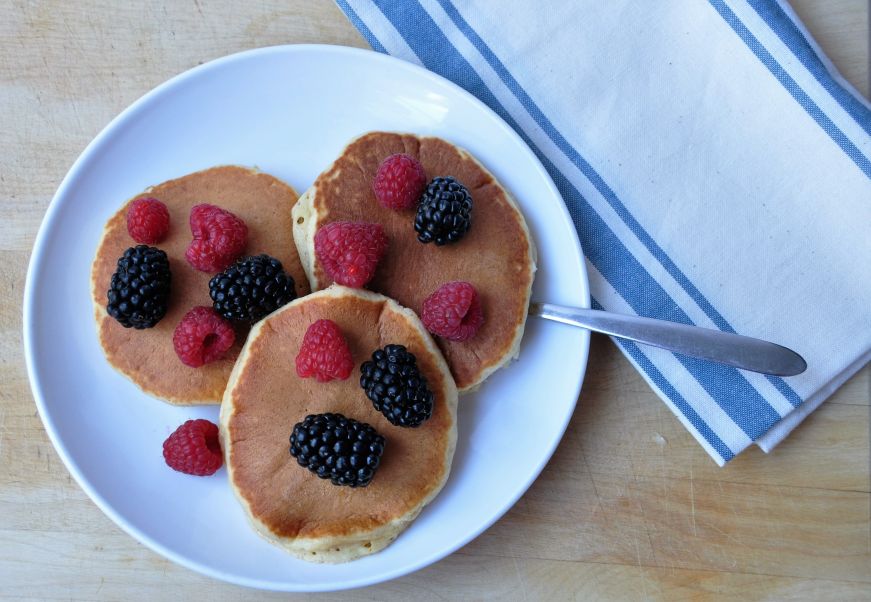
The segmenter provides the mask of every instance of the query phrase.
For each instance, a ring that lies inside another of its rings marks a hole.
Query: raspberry
[[[320,228],[314,237],[316,254],[328,276],[337,283],[351,287],[363,287],[373,276],[378,263],[386,252],[388,240],[381,225],[355,222],[332,222]]]
[[[429,332],[452,341],[464,341],[474,336],[485,321],[478,294],[475,288],[468,282],[457,281],[444,284],[440,287],[423,302],[421,317],[422,322]]]
[[[192,309],[184,316],[175,329],[173,336],[173,345],[176,352],[181,361],[188,366],[196,368],[219,359],[231,348],[235,340],[235,333],[229,321],[225,320],[211,308],[203,306],[197,306]]]
[[[127,228],[130,235],[136,242],[144,244],[153,244],[161,241],[166,235],[169,229],[170,217],[166,205],[157,199],[148,197],[136,199],[131,203],[127,212]]]
[[[213,474],[220,468],[223,463],[217,425],[205,419],[187,420],[163,442],[163,455],[167,465],[174,470],[188,474],[200,476],[205,476]]]
[[[193,207],[190,216],[190,227],[194,238],[185,252],[186,259],[194,269],[206,272],[218,272],[225,269],[241,256],[246,246],[248,229],[244,221],[233,214],[214,205],[202,204]]]
[[[396,210],[409,209],[417,203],[427,184],[427,178],[423,166],[414,158],[406,154],[395,154],[386,158],[380,165],[376,173],[373,183],[373,190],[377,199],[384,207]]]
[[[302,378],[308,378],[314,376],[318,382],[328,382],[332,380],[346,380],[353,370],[354,364],[348,345],[341,331],[336,323],[327,319],[320,319],[309,326],[304,336],[301,348],[296,358],[296,373]]]

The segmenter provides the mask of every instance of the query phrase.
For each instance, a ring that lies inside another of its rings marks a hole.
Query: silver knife
[[[529,314],[550,320],[665,349],[671,351],[755,372],[778,376],[791,376],[800,374],[808,368],[805,360],[793,350],[771,342],[726,332],[651,318],[613,313],[600,310],[568,307],[546,303],[533,302],[530,307]]]

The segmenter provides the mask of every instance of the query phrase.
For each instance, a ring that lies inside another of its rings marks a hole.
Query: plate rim
[[[52,445],[76,483],[105,515],[127,534],[146,547],[185,568],[221,581],[261,590],[288,592],[338,591],[363,587],[389,581],[418,571],[450,555],[479,536],[507,513],[529,489],[549,462],[561,441],[576,409],[589,358],[590,334],[586,330],[581,347],[581,358],[571,410],[559,429],[559,433],[528,481],[493,517],[465,536],[453,546],[426,555],[411,565],[373,575],[330,584],[302,584],[255,579],[224,572],[187,558],[148,536],[121,516],[83,475],[61,439],[46,405],[34,358],[35,279],[45,262],[48,232],[53,229],[61,201],[77,178],[115,131],[134,118],[156,98],[187,80],[237,61],[256,60],[260,55],[305,53],[309,52],[343,54],[386,63],[392,67],[406,70],[450,88],[490,115],[506,133],[524,148],[554,195],[562,200],[558,189],[535,153],[513,128],[481,100],[453,82],[418,65],[370,49],[330,44],[283,44],[249,49],[216,58],[177,74],[143,94],[109,121],[75,159],[49,202],[35,237],[26,275],[23,300],[23,346],[29,384],[41,421]],[[578,275],[583,307],[590,307],[590,293],[584,253],[566,205],[563,201],[559,207],[567,223],[572,225],[574,250],[581,264]]]

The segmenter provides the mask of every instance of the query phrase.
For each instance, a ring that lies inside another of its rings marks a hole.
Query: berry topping
[[[467,232],[471,225],[472,198],[466,187],[452,177],[437,177],[432,180],[421,197],[413,228],[418,234],[418,241],[425,243],[434,242],[439,246],[460,240]]]
[[[416,358],[402,345],[391,344],[375,351],[372,355],[372,360],[362,363],[360,383],[376,410],[380,411],[393,425],[404,427],[417,427],[431,416],[433,408],[433,393],[429,390],[425,377],[421,375],[416,364]]]
[[[111,279],[110,287],[107,293],[107,313],[126,328],[132,327],[137,329],[152,328],[163,318],[167,311],[171,280],[171,274],[167,254],[159,249],[142,245],[127,249],[117,263],[117,267]]]
[[[199,476],[205,476],[213,474],[220,468],[223,462],[217,426],[208,420],[198,419],[186,421],[163,442],[163,455],[167,465],[174,470],[188,474]]]
[[[359,288],[364,286],[373,276],[377,265],[387,250],[388,240],[381,225],[357,222],[332,222],[320,228],[314,238],[316,255],[328,276],[335,282],[342,285]]]
[[[354,364],[348,345],[341,331],[336,323],[327,319],[320,319],[309,326],[304,336],[301,348],[295,360],[297,375],[303,378],[315,377],[318,382],[328,382],[332,380],[346,380],[353,370]]]
[[[226,268],[241,256],[246,246],[248,229],[244,221],[233,214],[216,206],[208,204],[200,204],[193,207],[190,214],[190,226],[193,238],[185,253],[185,257],[191,266],[198,270],[206,272],[217,272]]]
[[[380,204],[387,208],[397,210],[409,209],[415,206],[426,187],[427,179],[423,166],[414,158],[406,154],[395,154],[386,158],[380,165],[376,173],[373,183],[373,191]]]
[[[223,318],[253,323],[296,298],[293,278],[284,272],[282,264],[276,259],[264,254],[242,259],[222,272],[212,277],[209,283],[209,291],[215,309]]]
[[[477,291],[470,283],[459,281],[446,283],[440,287],[423,302],[421,317],[422,322],[429,332],[452,341],[464,341],[474,336],[484,322],[484,316]]]
[[[138,198],[130,204],[127,213],[127,228],[130,235],[137,243],[146,244],[153,244],[161,241],[166,235],[169,229],[170,218],[167,206],[156,198]]]
[[[296,424],[290,437],[290,452],[300,465],[308,469],[322,479],[330,479],[332,484],[354,487],[365,487],[370,483],[379,465],[386,441],[371,425],[348,418],[340,414],[327,413],[307,416],[304,421]]]
[[[179,358],[185,365],[196,368],[208,363],[221,359],[232,346],[235,340],[235,333],[230,322],[222,318],[211,307],[197,306],[190,310],[177,325],[173,334],[173,346]]]

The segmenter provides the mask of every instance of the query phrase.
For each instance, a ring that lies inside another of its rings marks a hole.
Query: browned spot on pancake
[[[311,297],[267,319],[259,336],[249,343],[249,354],[231,391],[232,414],[226,423],[230,441],[229,461],[236,490],[249,503],[251,513],[278,537],[333,538],[376,529],[414,510],[440,486],[446,476],[445,456],[452,453],[454,416],[446,401],[450,377],[440,370],[420,331],[411,325],[408,318],[388,308],[385,300],[370,300],[351,295],[340,297]],[[294,425],[310,413],[338,413],[370,424],[387,439],[382,462],[370,485],[364,488],[338,487],[302,468],[289,453],[289,437]],[[390,343],[404,343],[414,355],[435,396],[433,417],[416,429],[394,427],[374,408],[359,385],[361,363],[369,358],[373,350]],[[337,322],[347,340],[357,366],[348,380],[323,383],[297,377],[293,363],[308,325],[323,317]],[[227,398],[222,413],[227,412]]]
[[[293,276],[298,295],[308,294],[309,287],[293,241],[291,209],[299,197],[292,188],[270,175],[235,166],[222,166],[191,174],[153,187],[133,199],[149,196],[157,198],[167,205],[170,215],[170,231],[166,239],[155,245],[168,254],[172,275],[172,290],[168,313],[154,328],[144,330],[126,329],[105,313],[107,290],[119,258],[127,248],[137,244],[129,235],[126,228],[127,203],[108,222],[92,268],[92,293],[96,309],[99,338],[110,363],[150,394],[178,404],[219,403],[235,360],[249,329],[244,326],[237,327],[237,342],[224,359],[199,368],[186,367],[178,358],[172,344],[172,333],[184,314],[196,305],[212,306],[207,284],[212,275],[192,269],[183,256],[192,238],[189,226],[190,209],[198,203],[210,203],[231,211],[246,222],[249,232],[246,254],[267,253],[279,259],[288,273]]]
[[[473,339],[463,342],[453,342],[436,337],[459,388],[466,389],[478,383],[489,369],[503,362],[512,349],[519,329],[524,327],[534,271],[531,245],[522,215],[509,201],[504,190],[486,170],[466,153],[442,139],[401,134],[375,132],[364,136],[351,143],[332,167],[316,179],[314,208],[319,224],[342,220],[378,222],[383,225],[390,240],[389,248],[368,288],[391,297],[419,314],[424,299],[446,282],[458,280],[470,281],[480,293],[486,323]],[[371,183],[382,159],[394,153],[405,153],[417,158],[425,168],[428,177],[453,176],[468,188],[473,198],[472,227],[461,241],[441,247],[420,243],[413,228],[415,210],[398,212],[383,208],[374,197]],[[317,261],[314,275],[321,289],[332,282]]]

